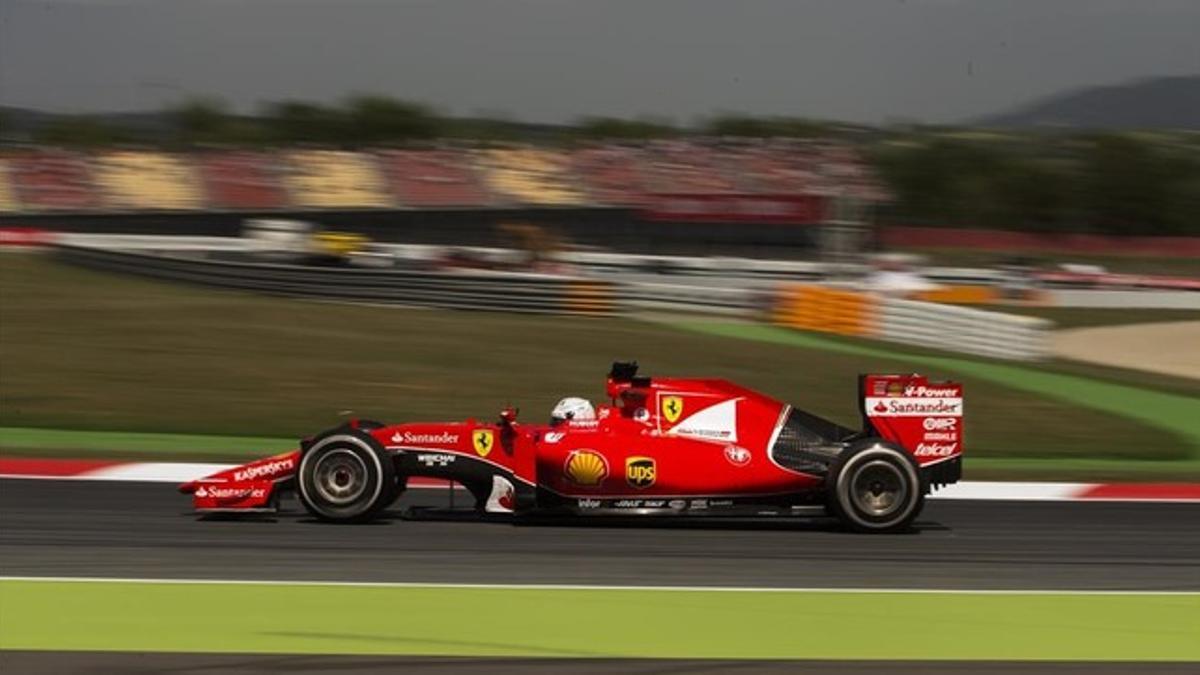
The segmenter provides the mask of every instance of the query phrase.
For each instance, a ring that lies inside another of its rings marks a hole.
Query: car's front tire
[[[343,523],[365,522],[372,519],[396,500],[398,487],[393,460],[386,450],[366,432],[343,427],[316,437],[303,454],[297,474],[297,494],[301,503],[310,514],[322,520]]]
[[[868,439],[853,445],[838,456],[831,466],[828,476],[830,510],[846,525],[855,531],[880,533],[903,531],[910,527],[923,508],[925,492],[917,463],[906,451],[894,444],[878,439]]]

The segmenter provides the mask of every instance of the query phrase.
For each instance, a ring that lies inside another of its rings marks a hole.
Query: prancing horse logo
[[[681,416],[683,411],[683,399],[678,396],[664,396],[661,401],[661,411],[663,416],[668,422],[673,423],[677,421]]]
[[[485,458],[490,452],[493,446],[494,436],[491,430],[482,429],[473,431],[472,436],[473,446],[478,455]]]

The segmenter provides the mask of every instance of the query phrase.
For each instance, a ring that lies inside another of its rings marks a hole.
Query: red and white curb
[[[935,499],[1042,501],[1092,501],[1173,502],[1200,502],[1200,483],[1097,483],[964,481],[938,490],[930,496]]]
[[[934,499],[1039,501],[1083,501],[1200,502],[1200,483],[1105,483],[964,481],[941,489],[930,495]],[[0,457],[0,478],[32,479],[182,483],[231,468],[232,464],[153,462],[133,462],[39,458]],[[447,481],[417,478],[409,481],[409,488],[446,488]]]

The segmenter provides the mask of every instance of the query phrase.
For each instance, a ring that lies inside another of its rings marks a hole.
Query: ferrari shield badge
[[[664,396],[661,400],[661,411],[662,415],[668,422],[673,423],[677,421],[681,416],[683,411],[683,401],[682,397],[676,396]]]
[[[480,457],[485,457],[491,452],[494,442],[494,435],[493,431],[485,429],[477,429],[472,434],[472,440],[474,449]]]

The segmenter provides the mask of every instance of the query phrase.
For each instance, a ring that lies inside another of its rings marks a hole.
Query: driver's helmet
[[[587,399],[576,397],[567,397],[559,401],[551,412],[551,425],[555,425],[568,420],[596,420],[596,414],[593,406]]]

